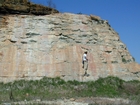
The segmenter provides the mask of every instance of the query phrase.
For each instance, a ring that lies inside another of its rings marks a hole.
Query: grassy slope
[[[31,100],[37,99],[46,100],[50,100],[67,98],[86,97],[108,97],[117,98],[115,97],[127,98],[135,100],[140,100],[140,81],[132,81],[126,82],[116,77],[113,77],[101,78],[96,81],[83,82],[73,81],[67,81],[67,82],[59,78],[50,78],[44,77],[43,79],[34,81],[33,80],[27,81],[25,80],[15,81],[12,83],[5,83],[7,84],[0,83],[0,103],[7,102],[16,101]]]

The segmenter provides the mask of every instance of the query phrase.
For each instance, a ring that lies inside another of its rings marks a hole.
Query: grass
[[[118,97],[124,98],[128,98],[134,100],[140,100],[140,81],[129,81],[127,82],[120,79],[116,77],[111,77],[101,78],[96,81],[83,82],[79,82],[75,80],[73,81],[67,81],[67,82],[59,78],[60,77],[54,78],[49,78],[45,77],[40,80],[34,80],[36,81],[30,80],[31,81],[24,80],[14,81],[13,83],[9,83],[3,84],[5,83],[0,83],[0,103],[15,101],[19,101],[28,100],[26,101],[38,99],[43,100],[51,100],[67,98],[86,97],[103,97],[120,98]]]

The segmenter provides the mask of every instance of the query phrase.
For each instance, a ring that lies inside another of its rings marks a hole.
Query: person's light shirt
[[[87,54],[83,54],[83,61],[87,61]]]

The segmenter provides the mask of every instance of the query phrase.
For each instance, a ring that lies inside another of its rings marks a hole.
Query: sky
[[[75,14],[80,13],[88,15],[92,14],[95,15],[100,16],[102,20],[107,20],[111,26],[119,35],[120,39],[126,46],[132,57],[134,57],[136,62],[140,64],[140,0],[52,0],[52,3],[55,4],[57,10],[62,13],[68,12],[69,13],[73,13]],[[30,0],[31,2],[44,5],[47,6],[48,4],[48,0]]]

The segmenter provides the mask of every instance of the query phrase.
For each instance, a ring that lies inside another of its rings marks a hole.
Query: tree
[[[54,8],[55,10],[56,6],[53,2],[52,0],[47,0],[47,3],[48,7],[53,8]]]

